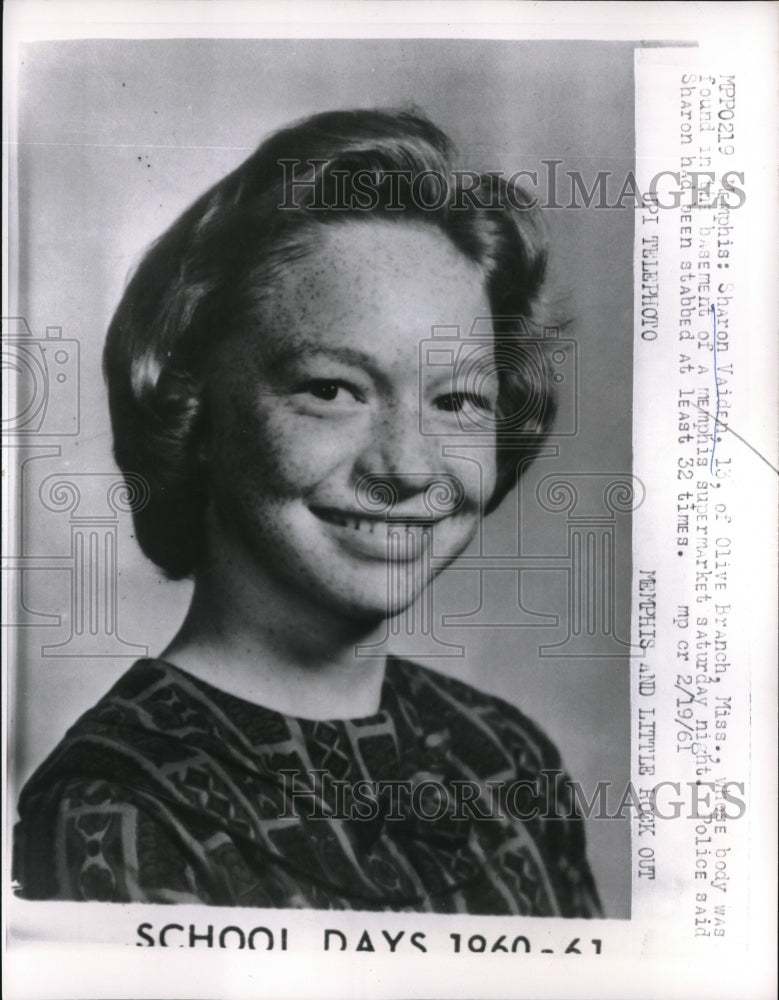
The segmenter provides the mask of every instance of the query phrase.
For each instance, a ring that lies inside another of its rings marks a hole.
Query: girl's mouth
[[[327,526],[327,531],[346,549],[359,556],[388,563],[415,562],[421,558],[424,551],[430,551],[434,523],[431,519],[411,518],[398,520],[358,513],[352,510],[327,507],[311,506],[310,512]]]
[[[386,525],[387,521],[384,517],[377,518],[331,508],[311,507],[310,510],[318,517],[326,522],[358,532],[362,532],[373,535],[377,526]]]

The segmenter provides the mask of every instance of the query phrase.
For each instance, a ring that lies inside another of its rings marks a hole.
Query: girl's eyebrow
[[[276,348],[271,348],[264,359],[264,366],[269,375],[281,374],[285,368],[299,360],[314,357],[322,357],[355,367],[359,367],[380,379],[381,372],[376,358],[369,353],[356,348],[341,346],[330,347],[314,341],[303,340]]]

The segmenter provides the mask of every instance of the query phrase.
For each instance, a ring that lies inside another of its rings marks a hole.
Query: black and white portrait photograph
[[[739,339],[739,314],[764,321],[740,256],[754,197],[741,140],[747,102],[723,69],[706,76],[687,36],[553,37],[521,29],[509,4],[484,4],[482,29],[431,31],[418,5],[395,5],[414,19],[400,31],[388,4],[305,5],[307,28],[274,5],[140,3],[124,24],[121,5],[55,26],[31,18],[10,49],[3,334],[5,531],[3,549],[6,732],[4,897],[12,904],[9,944],[19,943],[11,996],[507,995],[523,961],[528,995],[578,996],[576,955],[593,990],[608,965],[652,951],[652,924],[680,920],[680,949],[717,948],[752,855],[750,780],[765,765],[735,742],[751,725],[734,683],[754,604],[739,611],[743,539],[776,488],[765,416],[738,409],[772,384]],[[101,944],[135,967],[122,992],[94,992],[110,964],[107,949],[81,987],[35,987],[25,974],[54,944],[64,955]],[[190,963],[175,993],[164,962]],[[738,508],[745,478],[754,475],[753,508]],[[750,6],[749,30],[771,21]],[[431,986],[435,962],[448,977]]]

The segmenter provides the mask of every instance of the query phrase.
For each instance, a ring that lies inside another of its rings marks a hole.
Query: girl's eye
[[[325,381],[314,381],[309,384],[308,391],[317,398],[327,401],[335,400],[341,388],[337,383]]]
[[[350,398],[354,400],[360,400],[357,390],[345,382],[334,379],[310,379],[297,387],[297,392],[308,395],[325,402],[346,401]]]
[[[461,412],[466,406],[470,406],[480,410],[489,412],[492,408],[490,401],[484,397],[470,392],[453,392],[441,396],[436,399],[435,404],[438,409],[444,412],[457,413]]]

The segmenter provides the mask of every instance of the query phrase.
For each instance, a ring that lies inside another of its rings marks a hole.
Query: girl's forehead
[[[401,222],[363,221],[332,225],[324,228],[315,248],[303,257],[289,264],[275,279],[264,304],[274,332],[290,338],[298,331],[332,336],[357,329],[369,330],[381,324],[386,333],[409,327],[418,332],[434,325],[471,325],[476,315],[490,315],[484,272],[460,252],[445,235],[431,226]]]

